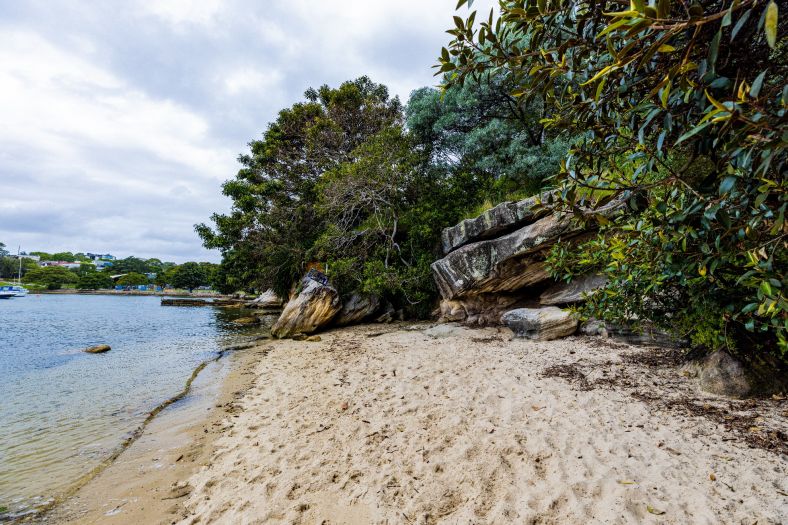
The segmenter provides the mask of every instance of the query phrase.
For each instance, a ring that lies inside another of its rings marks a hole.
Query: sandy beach
[[[365,325],[321,334],[321,342],[271,341],[240,355],[211,410],[182,429],[166,450],[144,437],[127,452],[136,461],[121,460],[85,487],[68,505],[71,523],[142,523],[225,524],[290,523],[360,524],[375,523],[634,523],[759,524],[788,522],[788,404],[783,400],[734,401],[699,393],[691,380],[682,375],[675,351],[631,346],[597,338],[577,337],[548,342],[511,341],[511,331],[493,328],[473,330],[447,325]]]

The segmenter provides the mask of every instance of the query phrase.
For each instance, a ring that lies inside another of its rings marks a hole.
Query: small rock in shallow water
[[[95,354],[100,353],[104,353],[112,349],[109,345],[96,345],[98,346],[89,347],[83,350],[84,351],[82,352]]]
[[[237,319],[232,322],[235,324],[244,325],[248,325],[257,324],[261,321],[256,317],[243,317]]]

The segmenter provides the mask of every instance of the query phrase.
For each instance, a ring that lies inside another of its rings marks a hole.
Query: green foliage
[[[101,272],[94,271],[92,272],[86,272],[80,276],[76,284],[76,289],[89,290],[110,289],[114,287],[114,283],[108,274]]]
[[[35,283],[43,285],[52,290],[61,288],[65,284],[69,284],[77,282],[79,278],[76,274],[63,267],[51,266],[53,267],[42,267],[29,270],[21,279],[25,282]]]
[[[602,234],[569,257],[558,248],[550,261],[554,272],[567,277],[593,269],[604,272],[610,280],[607,289],[586,306],[588,313],[598,317],[649,320],[690,337],[697,343],[714,348],[725,346],[747,352],[759,348],[787,351],[788,303],[785,296],[787,183],[785,178],[788,131],[788,69],[785,18],[779,23],[776,3],[759,0],[709,0],[693,3],[689,9],[670,0],[651,5],[633,1],[628,10],[615,1],[561,0],[550,2],[522,0],[501,3],[500,17],[474,24],[475,12],[466,20],[458,19],[449,48],[443,50],[439,67],[453,86],[491,73],[506,69],[515,85],[512,95],[525,100],[540,100],[550,107],[543,122],[547,128],[580,134],[554,182],[561,188],[558,207],[571,209],[587,201],[588,191],[611,190],[610,198],[630,194],[631,213],[604,225]]]
[[[117,279],[117,284],[123,286],[131,286],[146,285],[150,283],[150,281],[146,275],[139,273],[131,272]]]
[[[506,74],[498,73],[478,82],[474,81],[449,87],[443,92],[430,88],[422,88],[411,93],[406,112],[407,125],[416,142],[430,154],[435,165],[447,171],[460,169],[472,172],[485,184],[485,196],[499,202],[513,192],[537,193],[542,187],[546,178],[558,171],[560,162],[569,147],[569,140],[546,130],[540,121],[544,111],[544,105],[539,101],[522,101],[511,95],[512,85]]]
[[[224,282],[262,289],[272,288],[281,295],[286,295],[290,287],[305,271],[309,250],[325,228],[316,209],[318,197],[315,187],[322,175],[350,159],[351,152],[370,137],[401,120],[402,107],[398,99],[390,99],[387,88],[363,77],[334,88],[324,86],[317,90],[309,89],[305,94],[306,100],[281,111],[276,121],[269,126],[262,139],[250,143],[251,152],[238,157],[243,167],[234,179],[226,182],[223,187],[224,194],[233,200],[233,208],[229,215],[216,214],[212,216],[214,227],[201,224],[195,227],[206,247],[221,249],[223,256]]]
[[[138,274],[153,273],[157,272],[160,268],[161,263],[158,259],[146,260],[131,256],[126,258],[113,261],[111,266],[105,267],[104,271],[114,275],[126,273],[136,273]],[[160,264],[151,264],[151,261],[155,261]]]
[[[170,283],[173,287],[187,289],[190,291],[200,286],[208,284],[208,277],[203,267],[199,264],[195,262],[187,262],[174,268],[171,275]]]
[[[327,262],[327,272],[332,281],[344,293],[357,292],[379,295],[416,316],[423,314],[435,292],[429,266],[437,255],[436,248],[442,226],[456,220],[460,211],[468,206],[476,194],[467,179],[435,176],[425,154],[416,148],[412,138],[399,126],[393,126],[382,131],[354,150],[352,162],[346,162],[324,175],[318,186],[320,196],[318,208],[327,227],[310,252],[312,258]]]

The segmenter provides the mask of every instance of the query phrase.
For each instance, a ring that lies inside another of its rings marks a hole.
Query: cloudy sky
[[[236,156],[274,119],[278,110],[300,99],[306,87],[335,84],[366,74],[405,100],[412,89],[435,83],[430,67],[447,39],[456,0],[274,0],[263,1],[171,0],[76,1],[60,0],[0,0],[0,241],[15,251],[20,243],[23,250],[109,252],[119,256],[157,257],[178,262],[220,259],[217,253],[202,249],[192,225],[206,221],[212,212],[229,210],[229,201],[220,194],[220,184],[237,172]],[[475,4],[488,11],[492,0]]]

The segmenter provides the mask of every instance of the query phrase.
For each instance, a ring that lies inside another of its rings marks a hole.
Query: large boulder
[[[711,354],[689,362],[681,368],[686,375],[697,377],[700,389],[709,393],[734,398],[742,398],[777,394],[788,391],[788,377],[785,364],[765,355],[760,359],[745,361],[723,350],[719,350]]]
[[[578,322],[575,316],[570,312],[551,306],[541,308],[519,308],[505,313],[501,318],[501,322],[512,329],[516,337],[521,337],[539,341],[553,340],[571,335],[576,331]]]
[[[452,252],[445,257],[435,262],[431,266],[436,283],[443,298],[451,299],[471,293],[490,293],[514,290],[542,281],[549,277],[541,262],[527,258],[527,255],[554,242],[556,238],[570,230],[571,218],[567,216],[550,215],[511,233],[497,238],[466,245]]]
[[[551,286],[540,295],[539,300],[540,304],[545,305],[556,305],[577,303],[583,301],[597,290],[605,286],[607,281],[605,276],[590,274],[573,279],[571,282],[560,282]]]
[[[463,322],[469,325],[479,325],[483,326],[499,324],[502,314],[520,305],[520,298],[509,294],[481,294],[455,299],[441,300],[439,310],[439,321],[444,322]]]
[[[573,219],[573,215],[557,212],[543,217],[512,232],[492,239],[483,240],[462,246],[432,264],[433,275],[443,299],[450,299],[484,293],[509,292],[548,281],[549,276],[544,267],[544,255],[559,239],[576,241],[591,234],[594,228],[592,224],[585,225]],[[626,204],[625,200],[617,199],[597,209],[585,211],[586,215],[611,216],[623,210]],[[535,211],[530,220],[537,216]]]
[[[376,312],[380,305],[380,301],[378,297],[374,295],[363,295],[354,293],[343,302],[342,307],[334,322],[339,326],[343,326],[358,323],[369,317]]]
[[[252,301],[255,307],[266,309],[278,309],[282,307],[283,303],[282,298],[277,295],[271,288]]]
[[[546,193],[515,202],[504,202],[484,212],[477,217],[464,220],[453,227],[445,228],[442,232],[442,247],[445,255],[456,249],[469,243],[498,236],[536,218],[545,213],[545,209],[536,209],[535,205],[547,198]]]
[[[341,309],[342,305],[337,290],[330,285],[307,276],[302,280],[300,292],[289,300],[276,323],[271,327],[271,334],[278,338],[284,338],[291,337],[297,334],[310,334],[330,323]]]

